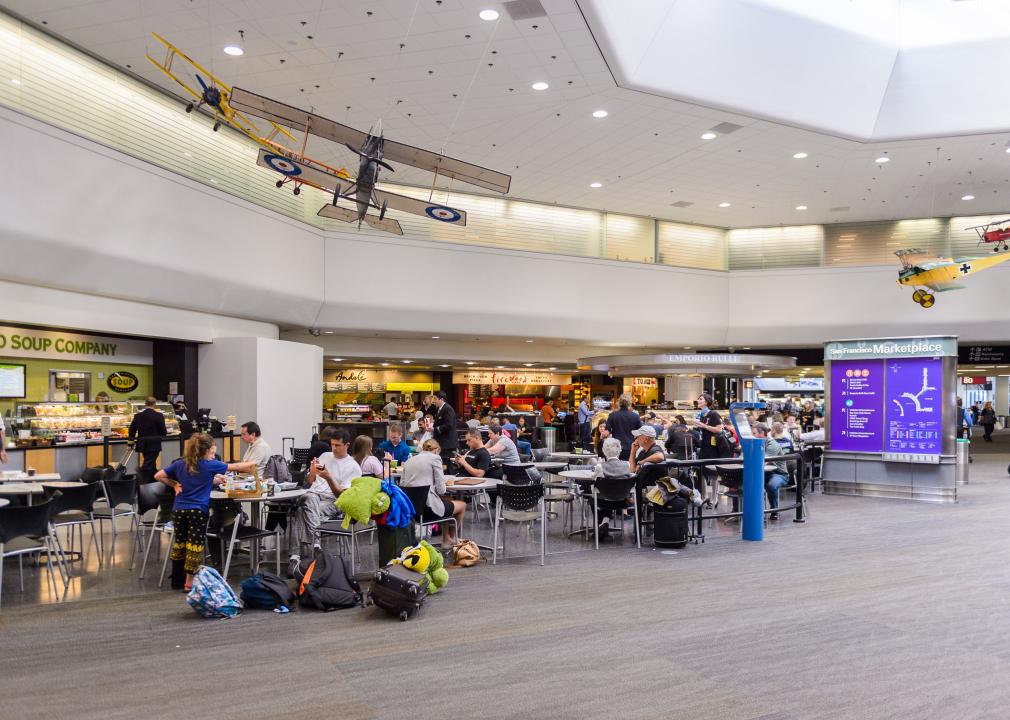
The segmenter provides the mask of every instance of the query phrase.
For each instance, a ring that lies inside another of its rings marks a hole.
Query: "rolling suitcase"
[[[393,564],[380,569],[376,573],[368,593],[368,602],[381,608],[391,615],[398,616],[401,621],[405,621],[420,609],[428,593],[428,579],[426,575],[420,574],[399,564]]]

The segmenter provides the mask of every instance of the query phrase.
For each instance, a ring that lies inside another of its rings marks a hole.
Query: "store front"
[[[580,392],[585,392],[573,382],[571,375],[541,371],[497,369],[493,370],[470,370],[453,372],[452,379],[456,392],[457,407],[461,408],[464,417],[482,417],[492,410],[498,412],[511,410],[516,417],[527,416],[527,424],[536,425],[542,408],[548,400],[554,400],[560,409],[572,406]]]
[[[124,455],[129,424],[148,396],[158,395],[167,400],[168,390],[182,399],[187,385],[185,372],[178,373],[178,379],[162,382],[161,393],[155,385],[165,377],[176,377],[176,347],[188,344],[0,325],[0,409],[7,431],[8,462],[0,470],[33,470],[42,473],[58,472],[65,478],[78,476],[86,467],[97,466]],[[169,435],[178,435],[179,427],[170,403],[164,401],[157,406],[165,415]],[[157,349],[164,349],[165,360],[159,368]],[[195,376],[187,382],[195,394]],[[110,444],[116,451],[112,457],[107,456]]]
[[[367,368],[324,369],[322,427],[335,424],[345,428],[354,435],[365,434],[377,441],[387,437],[388,420],[383,408],[391,401],[397,402],[397,419],[408,421],[421,406],[423,398],[440,389],[442,385],[439,373],[428,371],[394,370]]]

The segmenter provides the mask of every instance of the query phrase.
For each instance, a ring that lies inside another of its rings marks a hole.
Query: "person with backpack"
[[[155,479],[173,488],[176,493],[172,516],[174,535],[170,558],[173,562],[173,589],[179,589],[180,569],[185,573],[184,589],[188,592],[191,588],[193,577],[203,560],[207,525],[209,520],[210,494],[213,486],[225,483],[224,472],[252,472],[255,467],[254,462],[225,463],[216,459],[217,448],[214,440],[209,434],[195,433],[186,440],[183,457],[155,473]]]
[[[997,420],[995,411],[991,402],[986,401],[979,415],[979,423],[984,429],[984,441],[989,442],[993,442],[992,435]]]

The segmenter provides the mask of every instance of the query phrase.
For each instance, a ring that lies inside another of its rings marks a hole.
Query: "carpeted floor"
[[[5,608],[0,615],[0,719],[232,718],[250,720],[279,718],[688,718],[692,720],[812,720],[822,718],[1006,718],[1009,714],[1010,633],[1007,534],[1010,494],[1006,457],[979,453],[972,467],[972,482],[953,506],[816,495],[808,525],[780,521],[760,544],[723,537],[671,554],[625,546],[551,556],[545,568],[528,559],[455,571],[445,592],[432,598],[419,617],[403,624],[374,608],[325,614],[300,611],[287,616],[252,611],[228,621],[202,621],[173,593]]]

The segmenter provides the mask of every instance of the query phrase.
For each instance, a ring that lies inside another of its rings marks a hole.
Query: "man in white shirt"
[[[267,462],[271,456],[271,448],[261,436],[261,428],[256,422],[250,421],[241,425],[241,439],[247,446],[241,462],[255,462],[257,466],[257,472],[260,478],[264,478],[264,474]]]
[[[6,464],[8,461],[8,456],[6,448],[6,444],[5,427],[2,415],[0,415],[0,464]]]
[[[395,398],[391,398],[389,402],[385,405],[383,409],[386,415],[388,420],[393,420],[397,419],[398,413],[398,407]]]
[[[330,441],[332,451],[323,454],[312,462],[307,474],[308,491],[303,495],[292,524],[290,555],[289,562],[292,576],[297,571],[303,549],[319,547],[318,527],[321,522],[337,516],[336,496],[350,487],[352,479],[362,476],[361,468],[348,452],[352,441],[346,429],[335,429]]]
[[[822,420],[818,417],[813,419],[814,429],[810,431],[801,433],[799,437],[802,442],[807,443],[821,443],[825,442],[825,435],[824,430],[821,426]]]

